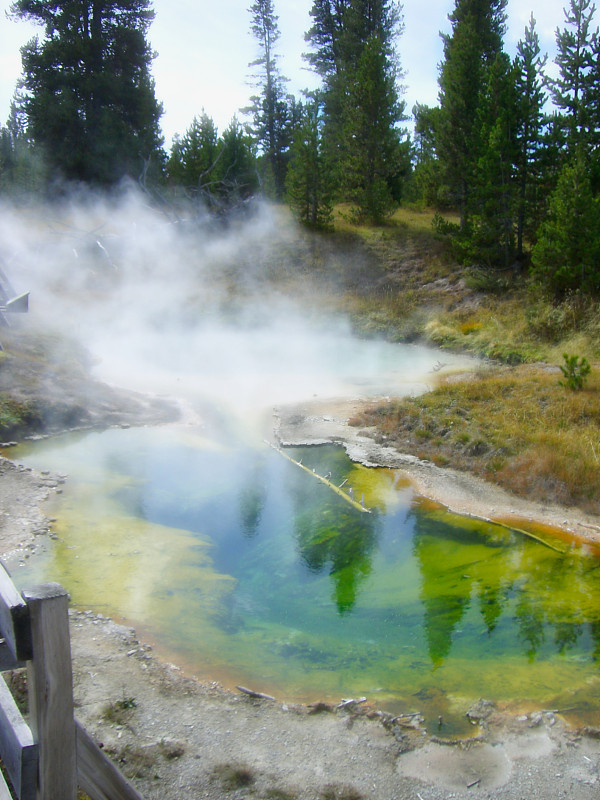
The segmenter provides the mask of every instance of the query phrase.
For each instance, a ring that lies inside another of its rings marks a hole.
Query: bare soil
[[[468,712],[473,725],[473,738],[449,742],[424,729],[420,717],[387,715],[368,702],[315,703],[312,707],[287,704],[284,698],[259,698],[215,682],[203,682],[160,660],[132,629],[86,609],[73,609],[70,614],[76,715],[145,797],[166,800],[234,798],[353,800],[441,800],[447,798],[547,800],[596,800],[600,789],[600,727],[573,730],[555,710],[527,709],[517,716],[482,700]],[[568,528],[579,536],[598,537],[598,521],[564,509],[541,508],[513,498],[465,475],[459,476],[375,444],[345,424],[352,411],[345,403],[278,409],[274,434],[283,443],[343,442],[352,457],[372,465],[385,465],[405,469],[420,491],[459,511],[488,517],[527,516]],[[52,535],[51,521],[44,515],[44,500],[61,489],[65,477],[31,471],[3,458],[0,462],[0,555],[13,571],[33,551],[40,536]],[[107,423],[119,422],[113,406]],[[102,422],[97,407],[93,424]]]

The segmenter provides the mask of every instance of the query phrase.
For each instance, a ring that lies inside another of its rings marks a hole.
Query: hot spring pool
[[[218,679],[230,685],[242,683],[282,699],[309,701],[364,696],[386,710],[423,713],[433,729],[442,715],[445,734],[463,730],[465,710],[480,697],[520,707],[567,709],[583,718],[597,710],[600,649],[600,560],[582,547],[563,552],[498,526],[451,515],[413,496],[412,490],[390,469],[368,469],[351,462],[340,447],[290,448],[285,452],[338,485],[345,481],[373,513],[362,513],[306,472],[264,444],[238,446],[209,438],[201,429],[174,426],[152,429],[130,429],[71,435],[19,447],[17,459],[30,466],[69,473],[69,481],[51,509],[57,539],[13,574],[20,587],[48,579],[64,584],[75,604],[127,621],[161,653],[200,677]]]

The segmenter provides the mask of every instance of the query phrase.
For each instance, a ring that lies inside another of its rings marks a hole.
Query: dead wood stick
[[[239,685],[235,687],[235,688],[244,693],[252,697],[261,699],[276,700],[273,696],[259,692],[257,692],[251,689]]]
[[[361,704],[367,701],[366,696],[361,698],[353,699],[354,698],[342,699],[341,701],[337,706],[337,708],[344,708],[350,705],[357,704]]]
[[[471,788],[477,785],[481,782],[481,779],[478,779],[474,781],[468,784],[467,783],[467,788]]]

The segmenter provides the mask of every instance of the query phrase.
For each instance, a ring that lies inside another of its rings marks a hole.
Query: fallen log
[[[253,690],[246,687],[241,686],[237,685],[239,686],[234,687],[241,692],[251,697],[261,699],[276,700],[273,696],[259,692]]]

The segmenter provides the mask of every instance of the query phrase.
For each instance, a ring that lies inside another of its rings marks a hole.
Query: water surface
[[[21,586],[40,580],[60,581],[69,591],[73,602],[128,621],[153,641],[161,654],[200,675],[245,684],[292,701],[364,696],[393,711],[421,711],[432,724],[441,713],[445,732],[462,731],[465,710],[480,697],[526,707],[576,709],[582,718],[596,710],[600,648],[600,561],[585,550],[573,548],[565,554],[505,528],[452,515],[419,500],[392,469],[367,469],[351,462],[340,447],[290,448],[285,452],[338,485],[345,482],[373,513],[363,513],[265,444],[239,445],[210,438],[202,429],[167,427],[72,435],[19,448],[19,460],[36,467],[67,472],[71,475],[53,510],[57,540],[15,575]]]

